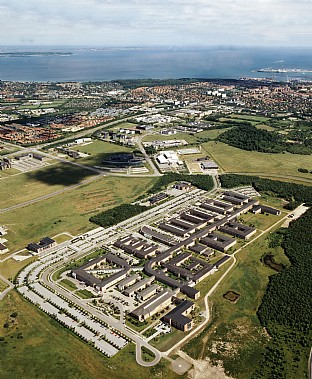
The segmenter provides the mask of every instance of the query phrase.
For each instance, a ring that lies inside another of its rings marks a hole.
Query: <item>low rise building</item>
[[[52,247],[57,245],[56,241],[48,237],[43,237],[45,238],[41,239],[39,243],[30,243],[27,245],[27,249],[33,252],[38,254],[43,252]]]
[[[186,316],[188,314],[195,308],[195,304],[192,302],[188,300],[182,300],[177,306],[163,317],[163,321],[176,328],[185,332],[191,330],[194,324],[192,319]]]

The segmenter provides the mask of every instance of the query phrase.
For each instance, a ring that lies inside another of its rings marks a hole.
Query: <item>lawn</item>
[[[89,291],[84,289],[85,290],[82,290],[76,291],[76,295],[77,295],[83,299],[90,299],[96,297],[96,296]]]
[[[74,235],[80,234],[96,227],[89,222],[89,217],[101,211],[126,202],[130,202],[144,193],[155,182],[155,178],[137,178],[111,177],[107,176],[64,193],[13,211],[0,214],[0,225],[5,225],[8,227],[7,244],[11,252],[19,250],[29,243],[38,241],[45,236],[53,236],[63,232],[68,232]]]
[[[78,289],[77,288],[76,286],[71,280],[67,279],[64,279],[59,282],[60,286],[61,285],[70,291],[74,291]]]
[[[206,130],[202,132],[198,133],[195,135],[197,139],[204,138],[216,139],[219,135],[230,129],[230,126],[229,128],[215,129],[210,130]]]
[[[130,344],[115,356],[111,358],[107,358],[90,346],[82,341],[55,321],[21,298],[14,290],[0,304],[0,335],[4,337],[4,341],[0,342],[0,379],[11,379],[15,378],[32,379],[36,378],[45,379],[61,379],[65,378],[82,379],[104,379],[108,378],[121,379],[141,379],[157,377],[172,379],[179,377],[169,370],[169,362],[163,360],[153,368],[144,368],[135,363],[134,345]],[[13,312],[17,312],[16,317],[12,317]],[[5,329],[4,324],[8,325]]]
[[[312,155],[302,155],[286,153],[274,154],[263,153],[259,152],[242,150],[217,141],[212,141],[203,144],[203,147],[212,158],[218,163],[222,171],[228,173],[241,173],[252,174],[265,177],[272,177],[279,178],[279,176],[285,176],[291,180],[303,181],[305,184],[312,183],[312,175],[298,172],[298,168],[303,167],[312,167]]]
[[[236,254],[237,264],[220,285],[209,301],[212,315],[211,321],[201,334],[189,342],[183,349],[195,359],[203,359],[207,356],[214,361],[221,360],[229,375],[242,379],[250,379],[253,371],[260,359],[268,338],[265,331],[261,326],[256,313],[266,289],[270,275],[274,275],[275,271],[262,264],[261,259],[265,253],[272,253],[276,262],[290,264],[280,247],[276,249],[269,248],[266,234]],[[222,297],[228,291],[233,291],[241,295],[235,305]]]

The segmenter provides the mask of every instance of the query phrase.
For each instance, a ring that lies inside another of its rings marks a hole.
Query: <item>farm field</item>
[[[268,283],[268,277],[277,273],[262,263],[261,259],[266,252],[274,254],[274,258],[277,262],[289,265],[289,262],[281,247],[273,249],[268,247],[267,233],[253,243],[246,247],[236,255],[237,264],[220,285],[209,301],[212,315],[211,321],[201,334],[189,342],[183,349],[194,359],[204,359],[208,357],[213,361],[221,360],[227,373],[232,376],[242,379],[249,379],[262,356],[268,337],[265,331],[261,326],[256,313]],[[235,304],[222,297],[229,291],[233,291],[241,295]]]
[[[217,141],[209,141],[211,142],[204,143],[203,146],[209,156],[216,161],[223,172],[232,173],[252,174],[265,177],[273,177],[277,179],[281,176],[285,176],[290,179],[301,181],[306,184],[312,184],[312,174],[302,173],[298,171],[298,168],[303,167],[312,167],[312,156],[286,153],[274,154],[263,153],[254,151],[247,151],[239,149]]]
[[[169,363],[163,360],[153,368],[143,368],[135,362],[134,345],[130,344],[115,356],[111,358],[107,358],[74,335],[48,316],[20,297],[15,291],[11,291],[0,304],[0,335],[4,337],[4,341],[0,342],[0,379],[9,379],[16,378],[31,379],[35,378],[46,379],[71,378],[82,379],[112,378],[121,379],[142,379],[156,377],[172,379],[185,377],[178,376],[169,369]]]
[[[46,235],[53,236],[63,232],[68,232],[74,235],[82,233],[95,227],[95,225],[89,222],[89,217],[99,212],[114,206],[119,205],[125,202],[130,202],[144,193],[155,182],[156,178],[132,178],[114,177],[102,177],[97,180],[48,199],[14,210],[14,212],[7,212],[0,215],[0,225],[5,225],[8,227],[7,244],[11,252],[16,251],[24,247],[28,243],[32,241],[37,241]]]

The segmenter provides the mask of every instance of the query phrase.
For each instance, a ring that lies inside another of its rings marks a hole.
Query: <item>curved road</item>
[[[234,267],[237,261],[235,255],[247,246],[252,243],[266,233],[272,229],[287,218],[288,214],[286,216],[279,220],[271,226],[264,231],[261,232],[258,236],[254,238],[232,254],[233,262],[229,268],[226,271],[219,279],[204,297],[206,315],[205,316],[205,320],[182,339],[176,344],[166,351],[162,353],[163,357],[167,356],[173,351],[180,347],[201,331],[208,323],[210,319],[210,311],[209,307],[208,298],[215,292],[219,285],[228,274]]]
[[[59,267],[59,262],[49,267],[40,275],[41,279],[46,285],[55,290],[63,296],[69,300],[77,304],[88,312],[91,313],[111,326],[135,342],[136,348],[136,360],[139,365],[146,367],[150,367],[156,365],[160,360],[162,356],[160,352],[155,348],[153,346],[149,345],[145,338],[131,329],[127,328],[126,325],[121,325],[119,321],[105,315],[92,307],[92,308],[76,297],[64,290],[59,286],[52,281],[51,276]],[[142,358],[142,349],[143,345],[155,355],[155,359],[149,362],[144,361]]]

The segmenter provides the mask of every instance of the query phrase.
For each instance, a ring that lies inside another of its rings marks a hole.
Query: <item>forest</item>
[[[218,138],[218,140],[227,144],[244,150],[261,152],[266,153],[281,153],[285,151],[295,154],[299,154],[308,155],[312,153],[312,139],[308,138],[307,133],[296,129],[289,132],[286,136],[282,136],[276,132],[259,129],[248,122],[245,122],[240,125],[237,125],[223,133]]]
[[[269,284],[258,311],[258,316],[261,323],[267,330],[271,337],[262,360],[253,377],[258,379],[263,378],[302,378],[307,377],[307,365],[310,348],[312,344],[312,314],[311,299],[312,277],[312,236],[310,229],[312,222],[312,208],[297,220],[292,222],[287,232],[283,231],[278,237],[284,236],[280,242],[292,265],[281,272],[270,277]]]
[[[265,130],[258,129],[246,121],[243,125],[239,125],[225,132],[218,137],[218,140],[227,144],[244,150],[253,151],[257,151],[267,153],[280,153],[285,150],[285,146],[282,137],[276,132],[269,132]]]

